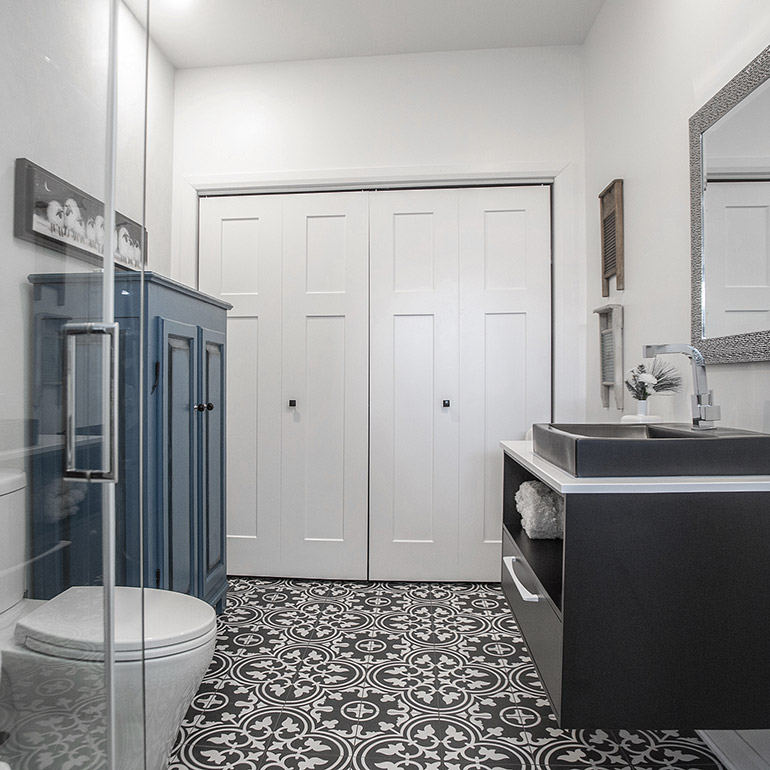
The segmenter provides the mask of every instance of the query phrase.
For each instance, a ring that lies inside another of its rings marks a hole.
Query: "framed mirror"
[[[720,363],[770,360],[770,45],[691,117],[689,125],[691,188],[691,330],[692,344],[703,353],[708,363]]]

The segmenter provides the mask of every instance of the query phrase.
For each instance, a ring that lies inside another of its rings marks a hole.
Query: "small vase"
[[[662,422],[662,417],[658,415],[648,414],[648,400],[636,400],[637,408],[637,413],[633,415],[624,415],[621,419],[621,423],[653,423]]]

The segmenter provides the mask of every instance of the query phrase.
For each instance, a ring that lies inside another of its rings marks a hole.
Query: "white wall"
[[[554,190],[558,380],[570,382],[559,395],[557,413],[563,420],[583,417],[585,376],[581,361],[584,342],[583,122],[581,57],[579,48],[561,47],[373,57],[178,71],[177,75],[174,144],[174,187],[173,278],[196,285],[197,187],[255,189],[261,183],[367,177],[385,180],[406,169],[412,177],[493,172],[505,172],[518,177],[547,174],[557,178]]]
[[[107,23],[105,4],[95,1],[83,4],[80,15],[71,14],[63,5],[40,1],[28,3],[3,3],[0,9],[0,53],[4,62],[0,70],[0,101],[3,105],[0,135],[0,251],[3,256],[3,279],[0,283],[0,302],[3,332],[0,339],[0,417],[4,421],[0,445],[4,449],[19,447],[23,441],[19,424],[10,423],[26,416],[26,385],[32,345],[28,273],[73,269],[86,264],[19,240],[13,237],[14,187],[14,160],[24,156],[99,198],[104,196]]]
[[[172,190],[175,69],[159,51],[155,45],[151,43],[148,62],[147,147],[146,181],[147,201],[145,223],[148,233],[148,268],[167,276],[171,274],[172,222]]]
[[[598,322],[589,311],[609,301],[625,307],[625,370],[642,361],[641,346],[646,343],[690,342],[690,254],[688,118],[770,42],[770,3],[760,0],[606,0],[584,45],[586,136],[586,214],[588,269],[588,419],[617,421],[619,414],[615,408],[602,409],[598,381]],[[709,382],[722,409],[723,425],[770,431],[770,363],[709,366]],[[618,293],[612,278],[610,298],[601,298],[598,193],[614,178],[624,178],[626,289]],[[651,401],[652,410],[667,419],[689,421],[690,375],[685,357],[681,357],[687,392],[674,397],[656,396]],[[635,412],[635,402],[626,398],[626,412]]]
[[[152,41],[147,59],[146,30],[121,2],[119,20],[118,63],[118,142],[116,166],[117,192],[116,208],[131,219],[144,223],[148,233],[148,268],[166,275],[170,273],[171,229],[171,189],[173,154],[173,114],[175,69]],[[143,199],[145,189],[145,113],[146,117],[146,210]]]
[[[35,272],[92,271],[95,265],[13,237],[14,187],[14,160],[24,156],[102,201],[105,197],[105,155],[106,137],[108,5],[100,0],[81,2],[74,14],[67,4],[30,0],[23,3],[0,3],[0,102],[3,106],[0,129],[0,248],[3,270],[0,293],[3,332],[0,336],[0,450],[19,448],[23,443],[21,420],[29,414],[33,338],[30,311],[31,288],[26,276]],[[132,219],[142,222],[144,103],[144,76],[143,33],[134,19],[121,6],[119,43],[125,56],[119,69],[121,96],[119,101],[117,207]],[[173,67],[153,52],[150,91],[154,117],[149,152],[151,188],[148,194],[148,227],[155,243],[161,268],[168,263],[170,248],[171,146],[173,134]]]

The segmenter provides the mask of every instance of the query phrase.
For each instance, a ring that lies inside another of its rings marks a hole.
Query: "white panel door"
[[[366,192],[285,196],[284,207],[283,297],[283,441],[282,460],[281,575],[314,578],[367,579],[368,416],[368,200]]]
[[[456,576],[458,565],[458,521],[457,498],[458,456],[458,298],[457,227],[458,193],[454,190],[373,193],[370,197],[370,302],[371,306],[370,409],[371,438],[370,461],[370,579],[450,579]]]
[[[463,189],[459,199],[460,434],[459,447],[459,580],[497,581],[500,574],[502,511],[502,460],[499,441],[523,439],[533,422],[549,422],[551,413],[551,311],[550,188],[538,187]]]
[[[770,327],[770,182],[741,181],[732,183],[709,183],[705,193],[704,240],[705,336],[717,337],[766,329]]]
[[[271,196],[242,196],[201,199],[199,288],[234,305],[228,316],[228,477],[227,481],[228,571],[232,574],[365,579],[367,546],[368,364],[368,205],[366,193]]]
[[[282,271],[282,200],[273,196],[240,196],[200,199],[199,284],[201,290],[231,303],[234,307],[228,312],[227,399],[227,547],[228,571],[232,574],[272,575],[280,569],[281,501],[281,433],[283,416],[281,383]]]

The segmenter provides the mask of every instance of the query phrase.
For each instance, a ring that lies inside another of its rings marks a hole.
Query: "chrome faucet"
[[[644,345],[642,355],[646,358],[652,358],[659,354],[674,353],[682,353],[690,358],[692,366],[694,392],[692,398],[693,429],[704,430],[715,428],[714,421],[721,419],[721,408],[713,403],[713,391],[709,391],[704,357],[699,350],[689,344],[663,344],[661,345]]]

